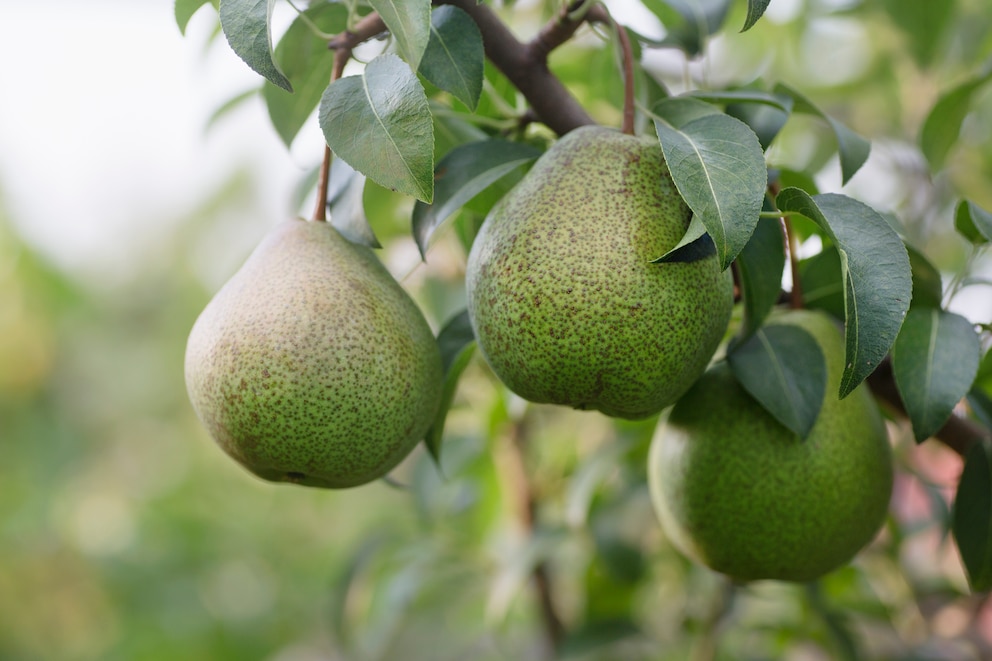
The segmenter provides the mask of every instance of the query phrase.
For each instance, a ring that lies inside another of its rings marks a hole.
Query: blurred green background
[[[269,485],[249,476],[213,446],[187,404],[181,373],[185,336],[199,310],[269,226],[297,210],[296,188],[320,155],[311,132],[286,151],[276,139],[256,98],[241,105],[204,130],[217,106],[258,82],[213,34],[217,19],[207,9],[196,16],[185,40],[174,26],[171,2],[157,0],[139,8],[125,2],[19,4],[6,8],[0,57],[13,64],[0,123],[0,660],[136,660],[539,659],[545,651],[540,612],[529,582],[534,566],[547,562],[559,610],[570,630],[564,654],[576,659],[980,659],[992,654],[992,612],[983,596],[969,596],[956,552],[943,530],[961,460],[932,441],[917,448],[904,424],[890,426],[901,468],[889,523],[877,542],[851,565],[811,587],[763,583],[732,591],[715,575],[690,565],[667,545],[650,511],[642,464],[654,422],[614,424],[600,415],[528,406],[499,387],[478,358],[469,368],[450,417],[441,474],[420,449],[395,474],[396,481],[336,493]],[[984,0],[959,0],[926,20],[908,21],[927,2],[773,0],[768,18],[744,36],[731,26],[714,41],[709,59],[689,67],[674,54],[652,55],[652,67],[676,92],[687,78],[716,86],[755,79],[790,82],[875,142],[872,160],[845,191],[899,217],[909,238],[949,275],[969,265],[968,248],[950,232],[952,202],[963,194],[992,209],[992,93],[979,93],[947,172],[932,180],[915,144],[921,122],[941,91],[979,71],[992,49],[992,19]],[[371,187],[365,195],[386,262],[421,304],[435,329],[461,307],[464,249],[453,232],[445,233],[423,266],[407,230],[410,201]],[[588,76],[613,64],[595,42],[563,47],[553,64],[602,121],[615,121],[615,75]],[[776,163],[816,171],[824,189],[840,187],[823,128],[801,119],[789,126],[770,155]],[[976,322],[992,317],[989,288],[968,288],[951,306]],[[540,25],[541,9],[521,11],[515,28],[525,34]],[[529,498],[539,503],[535,535],[526,523]],[[736,4],[727,25],[738,26],[743,3]],[[51,53],[38,50],[45,40],[64,45]],[[978,275],[992,270],[981,262],[970,265]]]

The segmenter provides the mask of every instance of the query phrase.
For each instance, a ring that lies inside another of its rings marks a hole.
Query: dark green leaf
[[[935,433],[949,418],[954,408],[970,389],[977,373],[980,357],[979,339],[971,323],[961,316],[935,308],[914,308],[909,312],[893,348],[892,361],[895,381],[910,418],[917,442],[922,442]]]
[[[420,64],[420,73],[437,87],[450,93],[472,110],[476,109],[481,94],[484,72],[484,48],[481,34],[474,20],[459,8],[452,5],[436,7],[432,13],[430,39]]]
[[[328,206],[331,224],[343,235],[354,243],[374,248],[382,247],[370,225],[364,212],[363,195],[367,178],[356,171],[343,159],[337,158],[332,161],[328,189]]]
[[[679,48],[691,57],[701,54],[707,37],[720,29],[729,9],[730,0],[650,0],[644,3],[646,7],[657,15],[665,26],[667,34],[661,44]]]
[[[735,376],[744,389],[781,423],[805,440],[814,425],[825,397],[827,375],[825,358],[816,340],[804,329],[789,325],[769,325],[758,329],[749,337],[733,346],[726,357]]]
[[[221,26],[226,38],[232,49],[250,68],[272,83],[292,93],[292,85],[273,60],[270,19],[275,0],[221,0],[219,10]]]
[[[342,78],[329,85],[322,96],[319,113],[319,121],[327,143],[336,154],[381,186],[430,202],[433,196],[433,123],[425,92],[410,68],[395,55],[381,55],[368,64],[362,75]]]
[[[967,401],[972,413],[973,417],[988,429],[992,429],[992,395],[988,394],[988,389],[982,389],[976,385],[969,393],[967,397]]]
[[[275,58],[292,86],[293,94],[268,82],[263,88],[263,95],[271,121],[277,132],[288,147],[317,106],[332,74],[333,68],[333,54],[327,47],[327,42],[315,35],[307,21],[313,22],[322,32],[333,34],[343,31],[347,26],[347,11],[343,4],[324,3],[315,5],[292,23],[277,45],[275,51]]]
[[[691,263],[715,254],[715,246],[698,216],[694,214],[685,234],[678,244],[663,255],[650,261],[652,263]]]
[[[740,253],[737,262],[740,272],[744,306],[744,322],[743,335],[750,335],[758,329],[776,303],[781,292],[782,273],[786,262],[783,235],[780,220],[764,218],[759,221],[751,238]]]
[[[926,118],[920,134],[920,144],[923,152],[930,164],[932,170],[936,171],[943,168],[948,154],[958,139],[962,124],[970,109],[972,97],[976,91],[992,78],[992,67],[988,71],[957,86],[940,97]]]
[[[975,592],[984,592],[992,589],[992,450],[987,442],[979,442],[974,445],[968,453],[958,486],[954,506],[952,529],[966,570],[971,589]]]
[[[913,293],[912,306],[919,306],[940,308],[943,292],[940,272],[928,261],[924,255],[911,246],[907,246],[912,274],[912,289]]]
[[[799,266],[800,280],[802,288],[803,304],[805,308],[824,310],[842,321],[845,315],[844,300],[844,276],[842,271],[840,254],[835,247],[829,246],[819,253],[802,261]]]
[[[978,245],[987,243],[992,240],[992,214],[968,200],[963,200],[957,205],[955,216],[955,226],[958,232],[971,242]]]
[[[757,223],[765,192],[767,173],[761,147],[753,131],[742,122],[725,114],[714,114],[696,118],[676,128],[666,121],[655,120],[655,125],[673,181],[688,205],[701,220],[714,243],[723,268],[727,268],[747,242]],[[666,101],[657,106],[664,117]]]
[[[697,119],[709,116],[713,116],[722,114],[719,108],[703,99],[688,95],[672,97],[666,97],[659,100],[654,107],[652,111],[663,118],[673,129],[680,129],[687,124]]]
[[[911,299],[912,279],[908,254],[902,241],[881,215],[863,203],[839,194],[821,194],[812,197],[798,188],[787,188],[777,196],[777,205],[780,210],[800,213],[814,221],[826,231],[839,251],[845,288],[846,352],[845,369],[841,380],[840,397],[846,397],[875,369],[891,348],[902,324]]]
[[[176,0],[174,7],[176,21],[181,33],[185,35],[185,31],[189,21],[199,8],[208,3],[212,0]]]
[[[794,100],[794,111],[814,115],[826,121],[831,128],[837,141],[843,183],[847,183],[866,161],[870,152],[870,143],[866,140],[826,114],[802,94],[783,84],[778,84],[773,91],[777,94],[788,95]]]
[[[458,146],[448,153],[437,165],[435,176],[435,199],[433,204],[416,203],[413,213],[413,233],[423,257],[426,253],[431,237],[440,225],[460,208],[494,183],[518,168],[540,156],[541,150],[526,144],[494,139],[480,141]]]
[[[399,53],[413,70],[417,70],[429,42],[431,30],[431,0],[369,0],[369,4],[378,13],[396,41]]]
[[[473,330],[466,310],[453,317],[438,334],[437,341],[441,353],[444,375],[441,403],[431,426],[426,433],[425,442],[430,453],[436,463],[440,466],[440,451],[446,417],[454,398],[459,378],[473,356],[476,346]]]
[[[760,90],[748,89],[734,89],[730,90],[697,90],[687,93],[684,98],[696,98],[710,103],[725,104],[744,104],[742,103],[770,106],[786,113],[791,113],[793,106],[793,98],[787,95],[764,92]]]
[[[747,31],[754,26],[764,13],[770,3],[770,0],[748,0],[748,6],[746,20],[741,32]]]
[[[788,120],[789,114],[774,106],[755,103],[735,103],[727,106],[726,110],[727,114],[738,119],[748,125],[756,134],[762,149],[767,150],[774,139],[780,132]]]
[[[925,68],[931,64],[940,42],[945,33],[956,4],[954,0],[944,0],[937,2],[930,0],[885,0],[885,7],[895,24],[903,30],[908,38],[909,49],[920,66]]]

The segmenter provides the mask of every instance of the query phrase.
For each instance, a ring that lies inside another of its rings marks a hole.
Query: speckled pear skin
[[[764,579],[808,582],[847,563],[875,536],[884,521],[892,491],[893,474],[891,452],[882,418],[865,385],[842,400],[837,399],[844,358],[843,339],[831,319],[821,312],[792,311],[772,320],[772,324],[796,324],[811,333],[820,345],[827,362],[828,374],[825,401],[809,436],[805,441],[780,424],[740,387],[725,362],[709,369],[660,423],[650,449],[648,473],[653,502],[667,537],[684,553],[715,570],[742,581]]]
[[[650,264],[682,239],[692,216],[673,184],[656,138],[632,137],[608,128],[593,125],[571,131],[551,147],[517,186],[489,214],[473,244],[467,266],[468,309],[480,349],[497,376],[508,388],[529,401],[598,410],[610,416],[632,419],[648,417],[674,402],[705,369],[728,326],[733,301],[730,271],[722,272],[714,255],[692,263]]]
[[[442,365],[435,338],[418,307],[382,265],[370,249],[347,242],[329,223],[291,220],[275,227],[205,308],[191,330],[186,349],[185,374],[188,393],[197,415],[222,449],[256,475],[267,480],[330,488],[358,486],[385,475],[411,451],[430,426],[441,399]]]

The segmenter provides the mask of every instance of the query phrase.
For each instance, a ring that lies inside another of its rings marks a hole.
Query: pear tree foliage
[[[965,187],[935,221],[949,226],[968,244],[973,257],[954,272],[939,272],[901,210],[877,209],[858,198],[858,175],[872,154],[873,130],[857,130],[841,99],[824,99],[791,81],[759,77],[714,84],[690,71],[717,34],[736,33],[740,44],[765,27],[770,0],[645,0],[641,8],[663,25],[663,37],[644,34],[639,26],[610,22],[611,3],[547,1],[534,10],[507,3],[415,0],[389,1],[177,0],[176,18],[181,30],[202,6],[214,5],[228,46],[260,77],[260,92],[276,132],[289,147],[306,122],[318,122],[330,150],[346,164],[354,185],[395,190],[409,198],[411,236],[425,261],[432,261],[431,247],[442,233],[455,233],[468,250],[480,221],[555,138],[585,123],[621,124],[624,79],[620,29],[630,41],[635,130],[659,140],[676,187],[694,215],[683,243],[659,260],[692,261],[702,244],[717,253],[721,266],[734,272],[741,319],[727,345],[729,362],[756,401],[802,437],[818,414],[824,360],[808,337],[765,330],[764,322],[775,306],[791,305],[829,311],[844,328],[845,362],[838,399],[867,381],[895,424],[908,425],[917,443],[946,443],[968,458],[948,526],[956,538],[973,591],[992,590],[992,470],[992,359],[988,350],[992,319],[969,320],[951,309],[957,295],[992,284],[970,268],[990,251],[992,219],[988,200],[969,199]],[[954,189],[955,149],[992,77],[992,67],[976,65],[953,80],[940,81],[940,92],[921,119],[917,139],[927,176]],[[439,465],[445,448],[445,418],[457,399],[458,380],[473,355],[474,337],[463,313],[452,317],[438,337],[445,367],[444,404],[424,442]],[[934,66],[947,16],[935,24],[913,19],[924,3],[882,3],[911,43],[918,67]],[[525,11],[545,21],[543,32],[530,40],[513,33],[508,16]],[[334,56],[361,44],[363,61],[339,80],[329,81]],[[659,54],[686,63],[682,84],[667,83],[653,64]],[[818,155],[802,167],[781,158],[805,133]],[[362,212],[359,188],[358,221],[372,226],[352,234],[375,242],[374,215]],[[566,57],[555,59],[558,50],[582,60],[585,78],[567,70]],[[575,481],[602,479],[603,467],[591,463]],[[275,11],[294,18],[278,35],[273,27]],[[772,370],[783,375],[781,380],[753,378]],[[577,495],[574,508],[592,506]]]

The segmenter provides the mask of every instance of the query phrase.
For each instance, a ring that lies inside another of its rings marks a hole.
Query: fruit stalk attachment
[[[333,154],[329,146],[325,143],[323,157],[318,179],[317,193],[314,211],[312,217],[313,221],[327,221],[327,206],[330,172]],[[332,40],[328,46],[335,51],[332,73],[330,79],[332,83],[341,77],[344,69],[351,56],[353,45],[348,41],[336,46],[332,45],[337,40]]]

